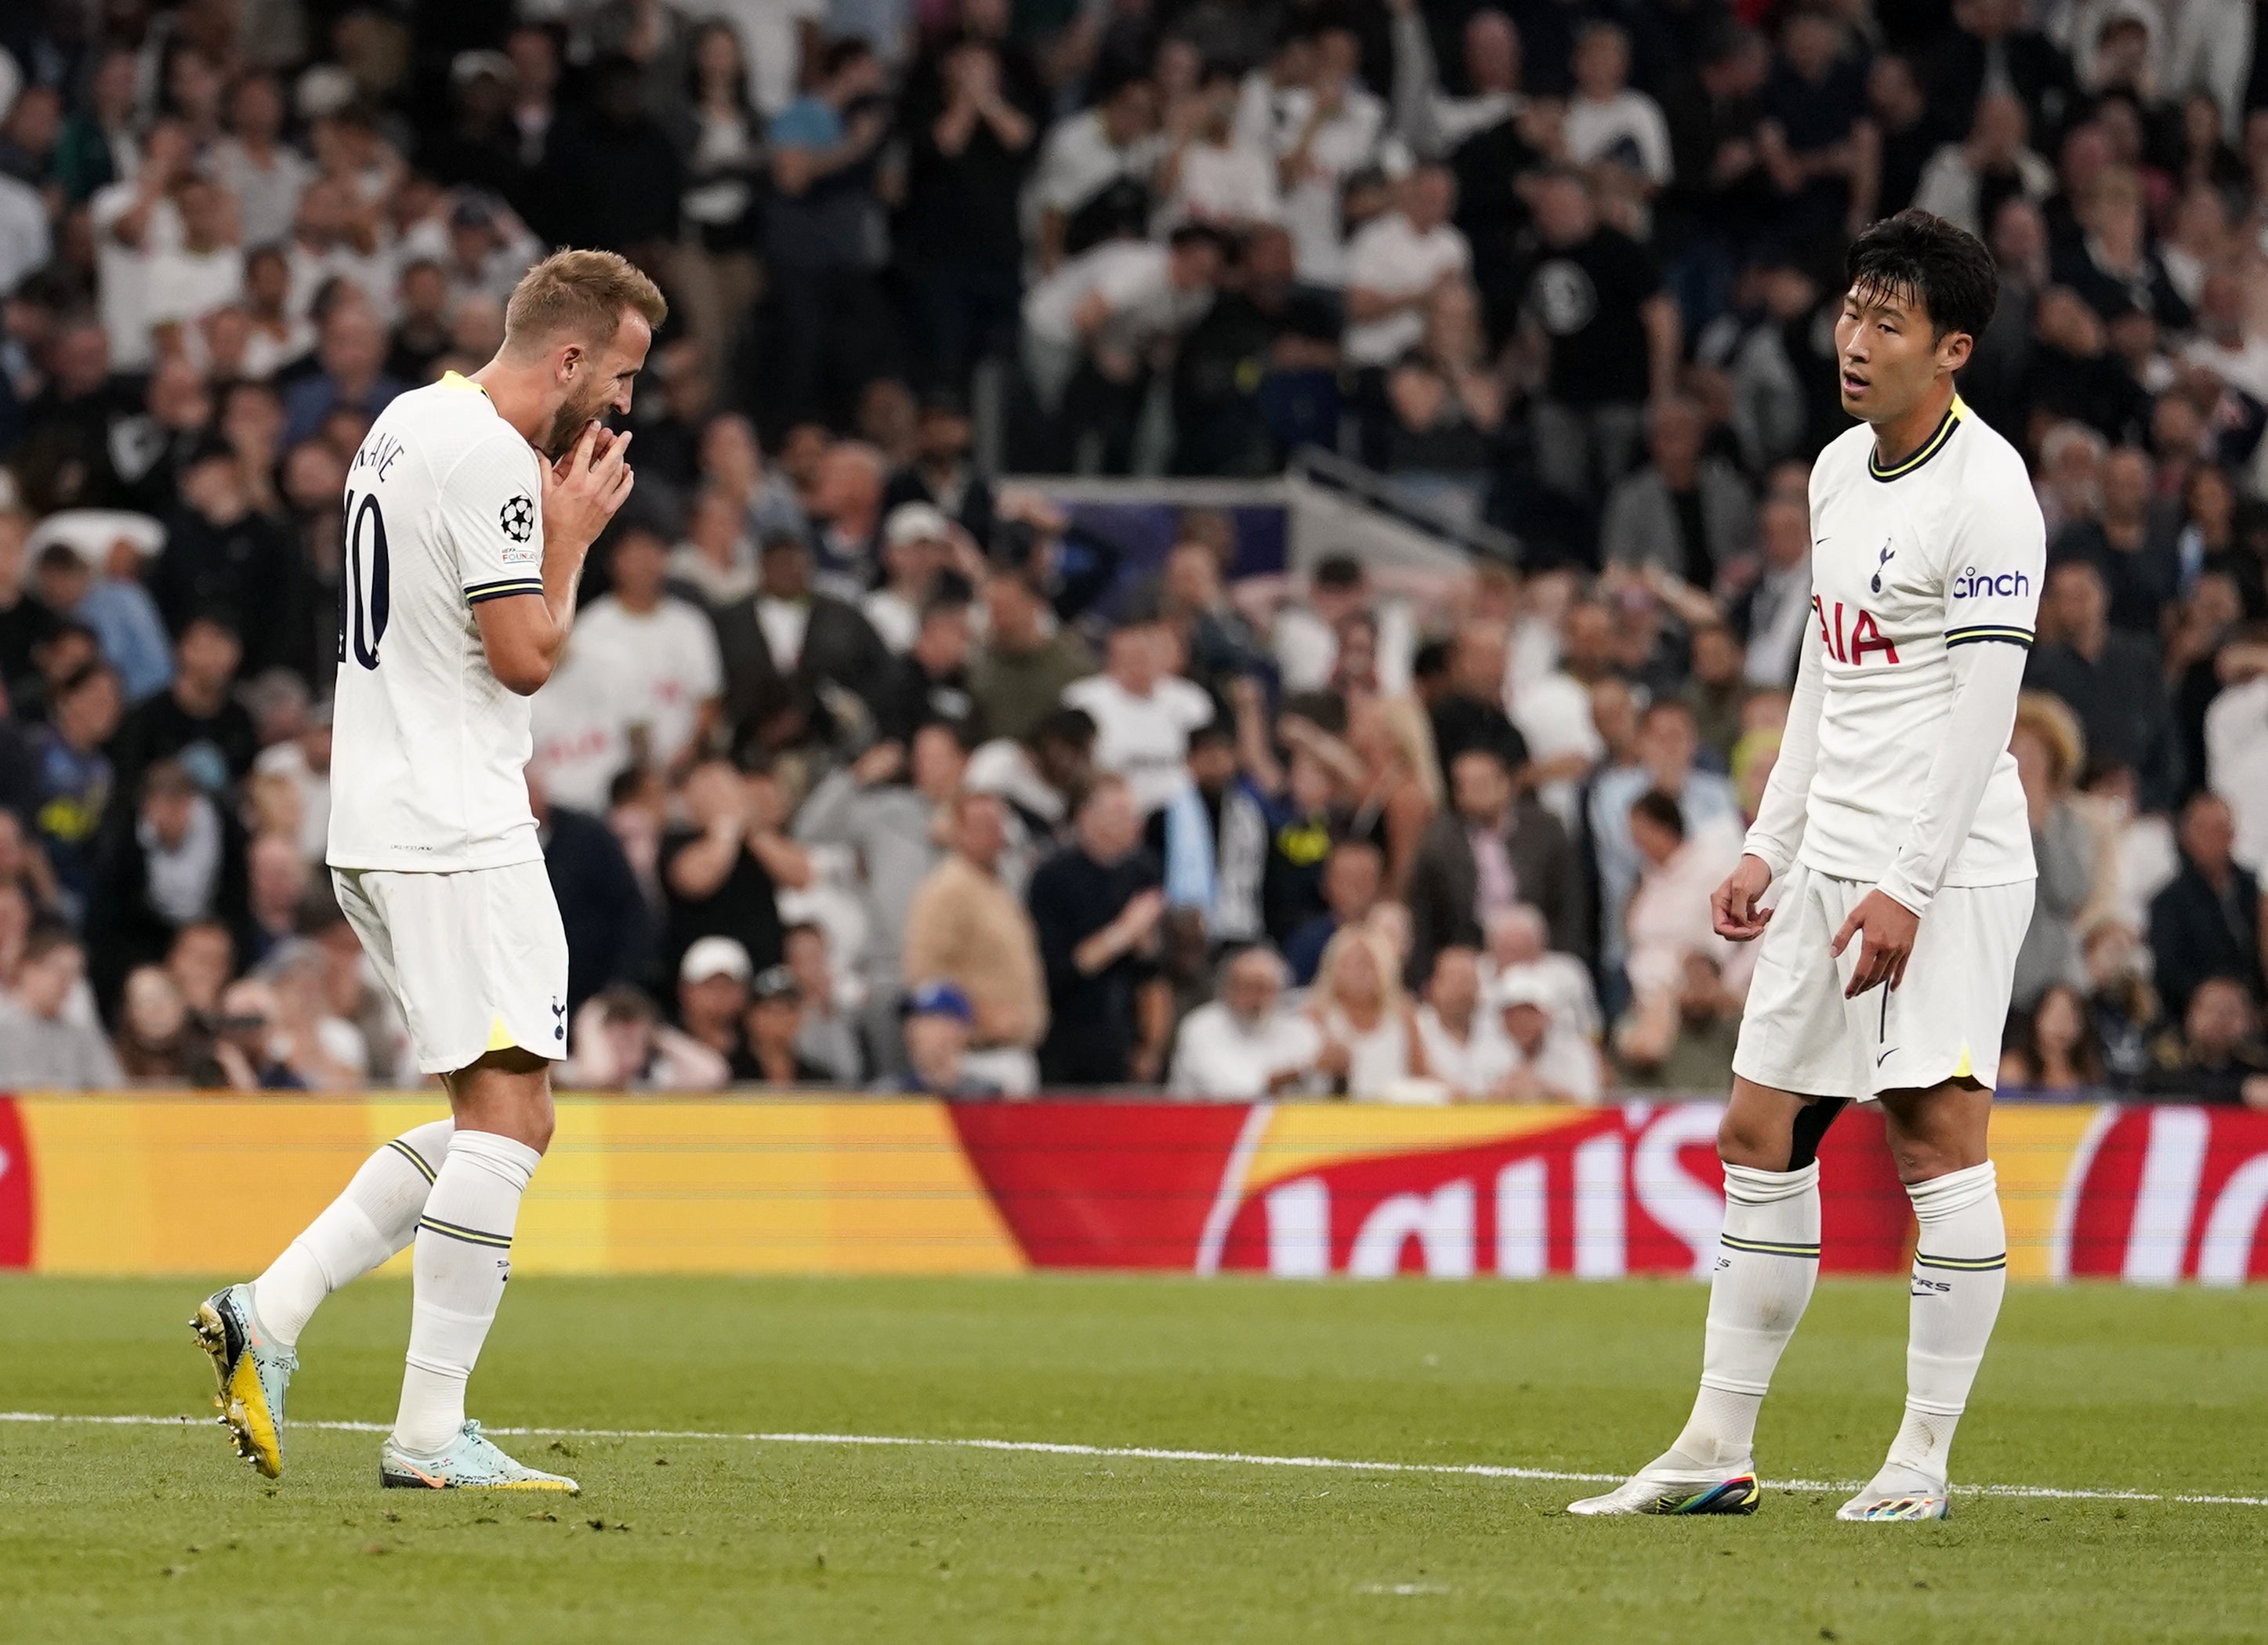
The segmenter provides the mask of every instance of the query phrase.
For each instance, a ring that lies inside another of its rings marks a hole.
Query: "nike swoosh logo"
[[[1892,1054],[1899,1048],[1892,1047],[1879,1054],[1876,1060],[1878,1067],[1889,1055]]]

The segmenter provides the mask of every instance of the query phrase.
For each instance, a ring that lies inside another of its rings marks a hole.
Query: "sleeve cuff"
[[[1931,894],[1925,892],[1908,877],[1895,868],[1874,888],[1918,918],[1926,914],[1933,898]]]
[[[1793,853],[1771,842],[1761,838],[1752,832],[1742,842],[1742,854],[1755,857],[1765,864],[1775,880],[1783,876],[1793,860]]]
[[[541,578],[511,578],[464,586],[463,594],[468,604],[476,604],[486,601],[506,596],[530,594],[541,595],[544,590]]]

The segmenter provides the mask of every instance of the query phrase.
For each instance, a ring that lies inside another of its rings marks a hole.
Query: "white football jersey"
[[[1956,396],[1942,423],[1913,455],[1888,471],[1876,467],[1874,429],[1862,424],[1841,434],[1816,459],[1810,481],[1814,623],[1804,644],[1820,647],[1824,684],[1818,752],[1797,859],[1831,876],[1875,882],[1889,873],[1920,805],[1953,704],[1952,648],[1971,644],[2031,645],[2045,561],[2044,525],[2022,457]],[[1944,884],[1984,887],[2035,877],[2027,808],[2013,756],[2002,750]]]
[[[328,862],[339,868],[446,871],[491,868],[541,859],[523,774],[531,752],[530,702],[503,686],[488,666],[474,606],[504,595],[542,594],[541,458],[471,380],[451,372],[438,383],[400,395],[379,417],[355,458],[347,480]]]

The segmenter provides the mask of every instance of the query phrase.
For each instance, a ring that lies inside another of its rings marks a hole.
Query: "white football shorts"
[[[1861,940],[1854,936],[1838,961],[1830,948],[1845,919],[1874,884],[1826,875],[1798,863],[1784,875],[1773,917],[1763,934],[1733,1064],[1734,1073],[1758,1084],[1803,1095],[1870,1100],[1886,1090],[1931,1087],[1958,1076],[1995,1086],[2015,959],[2032,913],[2034,882],[1940,889],[1921,918],[1903,983],[1894,991],[1881,985],[1847,1001],[1842,994],[1861,955]]]
[[[332,869],[338,901],[384,984],[404,1014],[418,1068],[425,1073],[454,1073],[491,1051],[516,1046],[556,1061],[566,1058],[568,955],[562,921],[543,862],[537,860],[499,867],[448,872]]]

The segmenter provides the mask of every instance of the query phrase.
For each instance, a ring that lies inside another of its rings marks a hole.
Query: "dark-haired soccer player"
[[[1616,1491],[1571,1505],[1576,1514],[1749,1513],[1758,1505],[1753,1428],[1773,1369],[1814,1288],[1821,1224],[1816,1148],[1829,1124],[1849,1102],[1877,1101],[1917,1217],[1904,1420],[1875,1479],[1837,1512],[1844,1520],[1940,1519],[1948,1511],[1948,1451],[2003,1297],[2006,1241],[1985,1133],[2014,958],[2031,912],[2035,872],[2024,796],[2007,749],[2044,567],[2044,527],[2021,457],[1965,408],[1954,382],[1993,311],[1997,282],[1992,258],[1973,235],[1911,210],[1869,227],[1852,247],[1837,339],[1844,407],[1864,421],[1822,452],[1811,476],[1814,604],[1781,752],[1742,860],[1712,899],[1716,931],[1733,941],[1764,940],[1739,1038],[1730,1102],[1719,1134],[1727,1204],[1712,1283],[1699,1397],[1675,1444]]]

